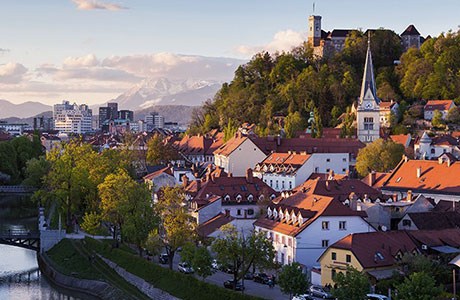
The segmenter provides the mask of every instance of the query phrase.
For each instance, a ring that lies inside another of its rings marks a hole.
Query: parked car
[[[314,300],[314,299],[311,295],[307,294],[304,294],[300,295],[296,295],[291,299],[294,300]]]
[[[367,299],[370,300],[388,300],[389,298],[387,296],[378,294],[367,294]]]
[[[229,289],[233,289],[237,291],[243,291],[245,288],[242,284],[241,282],[237,282],[235,286],[234,285],[234,280],[228,280],[224,282],[224,287]]]
[[[325,299],[329,299],[333,298],[331,294],[323,289],[321,286],[311,285],[309,291],[310,289],[310,292],[313,296]]]
[[[167,254],[164,253],[160,255],[159,258],[159,262],[162,264],[168,264],[169,262],[169,258]]]
[[[254,275],[255,274],[251,272],[247,272],[244,276],[244,279],[251,280],[253,279]]]
[[[255,273],[253,277],[253,281],[264,284],[268,284],[268,283],[271,278],[265,273]]]
[[[234,270],[234,266],[230,264],[224,264],[222,265],[221,266],[221,270],[224,272],[231,274],[233,274]]]
[[[178,264],[178,270],[183,273],[187,274],[191,274],[194,273],[194,269],[185,262],[182,262]]]

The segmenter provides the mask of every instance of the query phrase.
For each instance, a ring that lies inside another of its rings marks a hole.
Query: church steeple
[[[369,31],[368,42],[368,47],[367,49],[365,65],[363,77],[359,101],[362,106],[364,100],[370,101],[374,101],[378,104],[380,103],[380,99],[378,99],[376,92],[376,86],[375,82],[374,71],[370,46],[370,33]]]

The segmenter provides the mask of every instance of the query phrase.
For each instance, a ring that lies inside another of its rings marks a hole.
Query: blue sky
[[[160,57],[154,56],[155,66],[163,64],[164,53],[216,57],[226,57],[248,59],[256,52],[265,49],[272,51],[285,50],[305,38],[308,17],[312,12],[313,1],[287,0],[283,1],[263,0],[169,0],[165,1],[149,0],[118,1],[114,0],[4,0],[1,7],[0,46],[0,97],[15,102],[30,100],[46,102],[59,102],[58,98],[73,95],[77,98],[76,85],[91,81],[92,87],[84,95],[98,101],[116,94],[137,80],[153,75],[147,72],[136,73],[113,63],[107,65],[104,60],[116,56],[118,60],[125,59],[125,67],[133,56],[142,57],[152,63],[152,55],[162,53]],[[460,5],[460,0],[444,0],[436,1],[420,0],[398,1],[346,0],[315,0],[315,13],[322,16],[323,29],[328,30],[336,28],[362,29],[384,27],[400,33],[410,24],[414,24],[422,35],[438,35],[451,29],[458,30]],[[108,68],[111,78],[116,75],[117,81],[110,85],[108,79],[103,77]],[[119,85],[124,71],[129,79],[125,85]],[[232,73],[229,69],[228,79],[223,75],[215,80],[229,80]],[[166,56],[169,63],[178,64],[171,59],[178,56]],[[22,95],[15,92],[18,88],[22,88]],[[96,82],[102,82],[100,92]],[[119,87],[111,92],[110,86]],[[85,67],[89,74],[84,75]],[[68,72],[72,66],[74,72]],[[206,76],[212,77],[212,72]]]

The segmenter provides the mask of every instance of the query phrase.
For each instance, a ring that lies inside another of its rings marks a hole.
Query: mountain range
[[[6,100],[0,99],[0,118],[16,117],[17,118],[25,118],[32,117],[40,113],[52,110],[52,106],[46,105],[39,102],[26,102],[19,104],[14,104]]]

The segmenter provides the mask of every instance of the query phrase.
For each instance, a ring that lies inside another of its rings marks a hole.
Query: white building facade
[[[80,134],[92,131],[92,111],[86,104],[78,105],[75,103],[71,105],[68,101],[63,101],[63,103],[54,105],[53,117],[54,119],[54,129],[62,133],[71,133]]]

